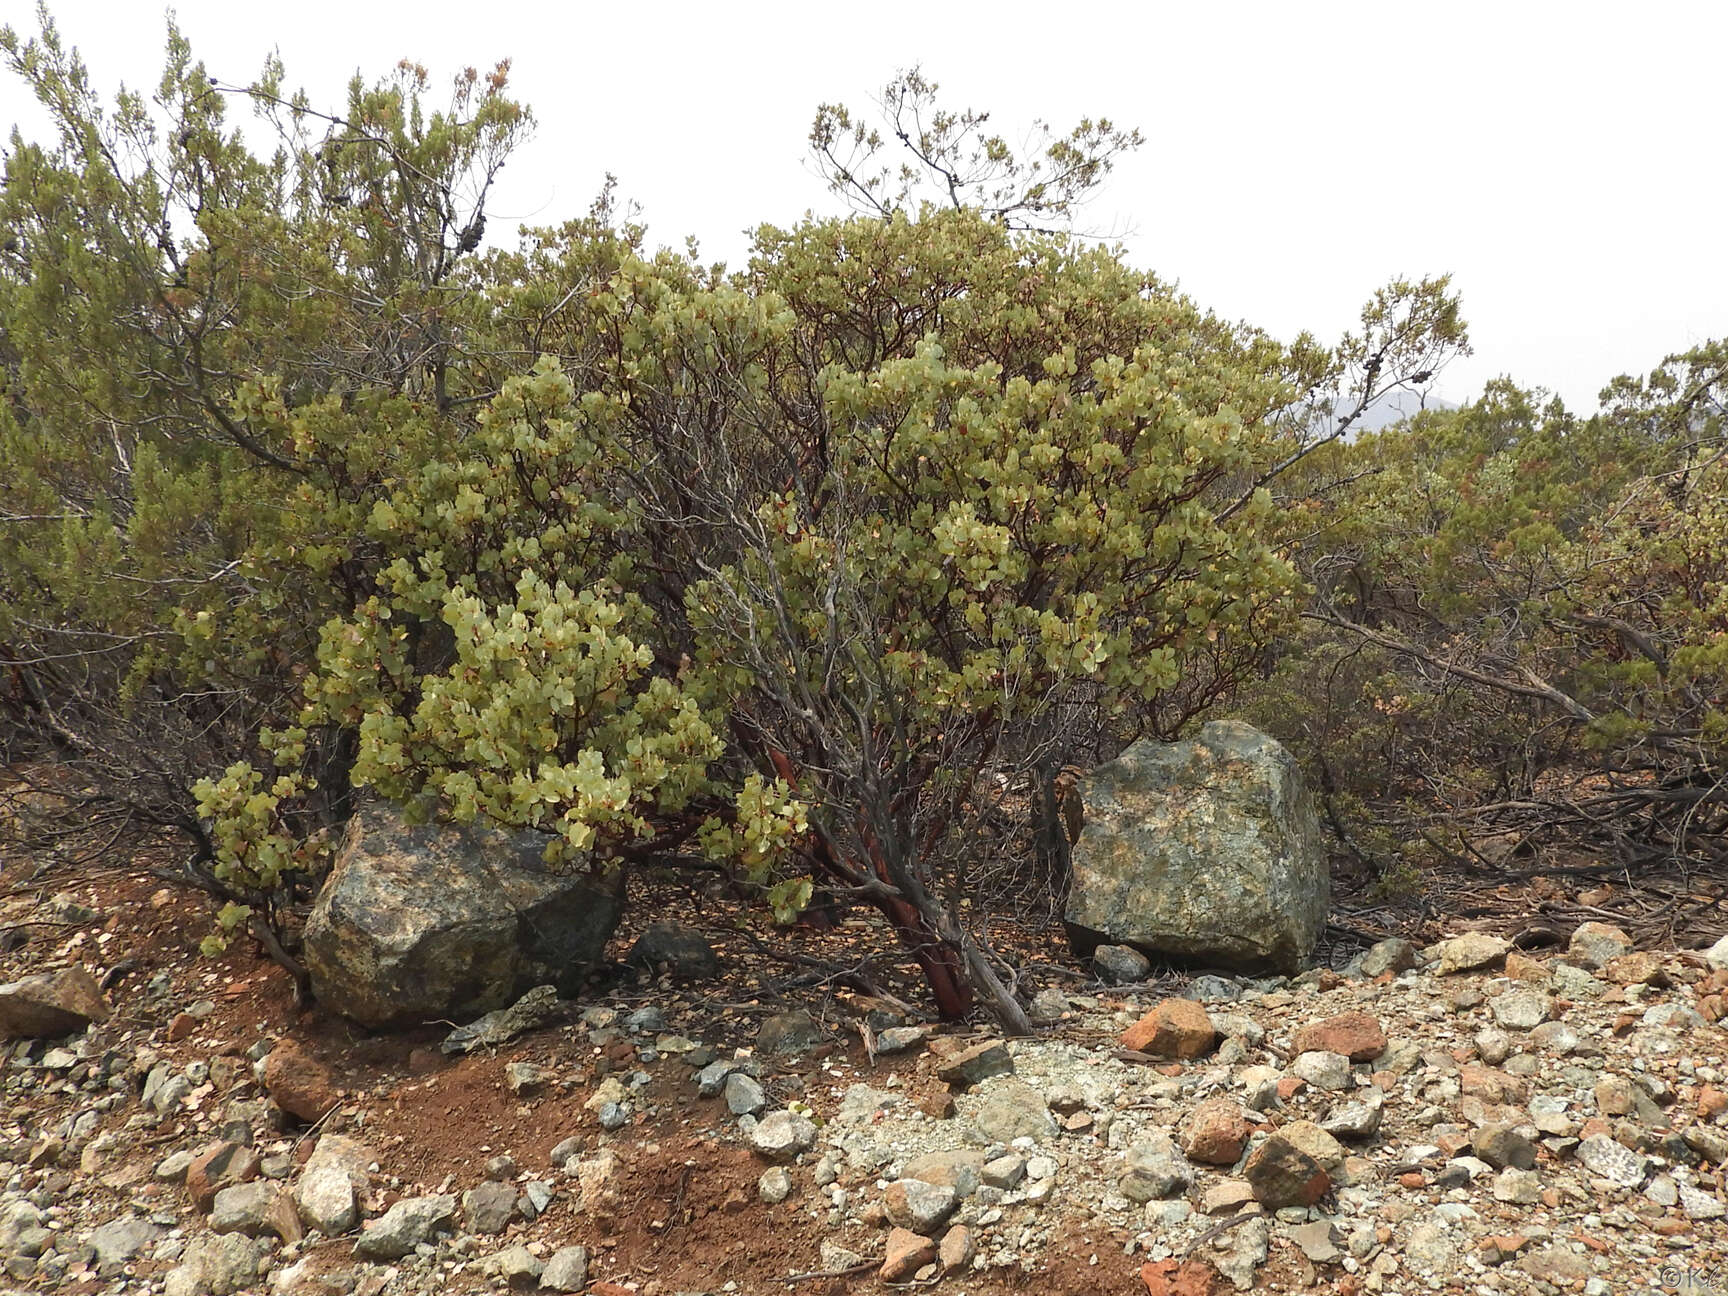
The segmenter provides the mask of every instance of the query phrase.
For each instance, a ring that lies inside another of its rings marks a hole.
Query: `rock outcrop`
[[[318,898],[305,930],[304,953],[315,994],[327,1007],[372,1027],[442,1018],[464,1019],[506,1006],[535,984],[568,982],[598,960],[622,910],[621,896],[586,875],[565,875],[551,870],[540,857],[545,839],[533,833],[508,834],[493,829],[408,825],[393,807],[372,804],[359,811],[350,822],[333,871]]]
[[[1244,724],[1220,721],[1207,724],[1196,740],[1170,744],[1141,741],[1081,781],[1085,825],[1072,853],[1072,885],[1065,916],[1072,941],[1082,954],[1102,943],[1126,944],[1146,952],[1245,970],[1295,971],[1308,959],[1325,921],[1329,889],[1327,856],[1314,809],[1292,756],[1274,740]]]

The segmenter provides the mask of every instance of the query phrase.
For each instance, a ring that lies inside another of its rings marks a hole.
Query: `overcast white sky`
[[[180,0],[174,9],[197,54],[221,80],[249,81],[273,46],[315,100],[335,105],[355,69],[373,77],[406,55],[443,75],[511,57],[513,90],[536,110],[538,135],[510,165],[491,205],[494,237],[520,222],[552,223],[584,211],[609,169],[642,208],[653,239],[676,245],[694,233],[708,259],[739,259],[748,226],[835,207],[803,160],[813,108],[824,99],[862,107],[897,68],[921,62],[952,103],[989,109],[1006,134],[1036,115],[1062,127],[1089,113],[1141,128],[1148,144],[1120,166],[1086,221],[1127,231],[1131,260],[1177,282],[1202,304],[1288,337],[1303,328],[1335,337],[1372,289],[1392,276],[1454,272],[1478,353],[1442,376],[1440,394],[1466,400],[1497,373],[1552,389],[1587,410],[1606,379],[1728,331],[1728,260],[1722,246],[1728,175],[1721,162],[1728,3],[1403,4],[1138,2],[775,4],[717,3],[558,3]],[[152,84],[160,66],[166,8],[142,0],[57,0],[51,10],[100,83]],[[15,82],[0,83],[0,122],[32,121]],[[4,20],[34,28],[25,0],[0,0]]]

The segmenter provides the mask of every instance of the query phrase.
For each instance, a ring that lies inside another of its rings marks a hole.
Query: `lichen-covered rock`
[[[304,953],[315,994],[327,1007],[372,1027],[440,1018],[462,1019],[507,1006],[536,984],[565,982],[598,961],[621,912],[621,897],[585,876],[553,872],[540,858],[545,838],[529,832],[507,834],[491,828],[409,825],[393,807],[370,804],[351,819],[333,871],[317,899],[305,930]]]
[[[1086,823],[1072,853],[1072,886],[1065,915],[1072,941],[1083,953],[1105,942],[1247,970],[1295,971],[1308,959],[1325,921],[1329,890],[1327,855],[1313,806],[1292,756],[1275,740],[1239,722],[1216,721],[1206,725],[1196,740],[1170,744],[1139,741],[1081,782]]]

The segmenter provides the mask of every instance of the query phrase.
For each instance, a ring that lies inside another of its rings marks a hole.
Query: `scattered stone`
[[[1345,1055],[1351,1062],[1367,1062],[1380,1057],[1387,1049],[1387,1039],[1377,1019],[1367,1012],[1351,1011],[1309,1024],[1298,1030],[1292,1040],[1291,1049],[1292,1053],[1328,1052]]]
[[[1255,1200],[1252,1187],[1246,1183],[1235,1179],[1209,1186],[1203,1193],[1201,1199],[1201,1209],[1206,1215],[1235,1214]]]
[[[1303,1052],[1290,1063],[1289,1073],[1321,1090],[1335,1091],[1347,1088],[1351,1082],[1350,1060],[1341,1053],[1322,1051]]]
[[[457,1198],[452,1193],[423,1197],[407,1198],[397,1202],[383,1215],[369,1225],[357,1240],[355,1250],[358,1255],[368,1260],[392,1260],[402,1258],[434,1235],[451,1227],[457,1209]]]
[[[645,929],[632,945],[625,960],[628,965],[669,973],[679,980],[713,979],[720,975],[721,965],[714,948],[701,933],[673,922],[657,922]]]
[[[471,1232],[492,1235],[504,1233],[515,1213],[517,1193],[513,1184],[489,1181],[462,1194],[462,1214],[465,1225]]]
[[[1648,1168],[1648,1161],[1642,1156],[1633,1152],[1605,1134],[1593,1134],[1582,1140],[1576,1151],[1578,1159],[1592,1174],[1629,1188],[1636,1188],[1644,1181]]]
[[[726,1077],[723,1093],[729,1111],[733,1116],[758,1115],[767,1105],[766,1093],[758,1081],[741,1071],[735,1071]]]
[[[970,1266],[974,1255],[975,1247],[972,1230],[964,1225],[956,1225],[943,1235],[938,1248],[938,1262],[945,1273],[961,1273]]]
[[[773,1167],[763,1173],[758,1180],[758,1197],[764,1202],[770,1204],[778,1204],[785,1201],[792,1192],[792,1180],[787,1170],[781,1167]]]
[[[271,1223],[277,1188],[269,1182],[256,1181],[225,1188],[216,1193],[209,1220],[210,1229],[217,1233],[239,1232],[254,1237],[275,1231]]]
[[[1049,1113],[1046,1100],[1036,1089],[1015,1078],[1010,1077],[997,1080],[984,1089],[982,1100],[973,1118],[974,1125],[987,1142],[1009,1144],[1019,1137],[1041,1140],[1055,1133],[1055,1124]]]
[[[1139,1276],[1149,1296],[1222,1296],[1226,1289],[1223,1277],[1216,1269],[1201,1259],[1178,1260],[1173,1257],[1149,1262],[1142,1266]]]
[[[1288,1206],[1309,1206],[1319,1200],[1331,1187],[1330,1176],[1316,1160],[1281,1133],[1274,1133],[1251,1152],[1243,1166],[1243,1174],[1258,1201],[1267,1208],[1275,1210]]]
[[[895,1227],[889,1233],[884,1246],[884,1260],[878,1274],[884,1281],[897,1282],[913,1277],[919,1269],[935,1260],[938,1254],[937,1244],[929,1238],[901,1227]]]
[[[985,1157],[982,1151],[962,1149],[951,1151],[934,1152],[917,1157],[905,1163],[899,1177],[952,1188],[960,1198],[969,1197],[981,1184],[985,1167]]]
[[[926,1183],[920,1180],[902,1178],[889,1185],[883,1198],[887,1219],[895,1226],[928,1236],[953,1213],[958,1203],[958,1195],[953,1187]]]
[[[1215,1268],[1239,1291],[1248,1291],[1256,1287],[1256,1270],[1266,1261],[1269,1251],[1270,1229],[1266,1219],[1254,1218],[1229,1233],[1229,1248],[1225,1255],[1214,1259]]]
[[[1335,1264],[1343,1258],[1343,1253],[1337,1245],[1336,1227],[1328,1221],[1316,1221],[1297,1226],[1289,1230],[1290,1237],[1310,1261],[1316,1264]]]
[[[553,1078],[553,1073],[546,1068],[532,1062],[518,1061],[507,1064],[505,1068],[505,1082],[508,1089],[514,1094],[520,1097],[527,1096],[540,1089]]]
[[[294,1203],[304,1225],[329,1237],[340,1236],[355,1227],[359,1219],[354,1180],[340,1166],[327,1164],[307,1167],[294,1189]]]
[[[1389,973],[1395,974],[1418,967],[1420,963],[1420,956],[1412,943],[1404,938],[1392,937],[1377,942],[1364,952],[1360,965],[1362,974],[1371,979]]]
[[[261,1172],[261,1161],[252,1149],[240,1143],[224,1141],[209,1146],[192,1160],[187,1169],[185,1180],[188,1195],[197,1209],[207,1213],[212,1209],[218,1192],[226,1188],[255,1180]]]
[[[990,1040],[973,1045],[939,1060],[935,1069],[939,1078],[953,1087],[970,1087],[990,1077],[1012,1073],[1014,1067],[1013,1058],[1002,1040]]]
[[[1700,1190],[1691,1184],[1679,1183],[1676,1188],[1679,1204],[1687,1218],[1696,1221],[1721,1219],[1728,1210],[1720,1197]]]
[[[813,1146],[816,1138],[816,1127],[806,1118],[790,1110],[782,1109],[772,1113],[758,1122],[750,1135],[752,1146],[758,1154],[771,1161],[783,1162],[790,1161]]]
[[[876,1050],[877,1054],[890,1055],[900,1053],[922,1045],[930,1036],[931,1032],[929,1028],[924,1026],[903,1026],[889,1028],[879,1033],[876,1039]]]
[[[1728,935],[1725,935],[1703,953],[1708,966],[1717,971],[1728,970]]]
[[[1377,1133],[1381,1123],[1385,1102],[1382,1090],[1370,1088],[1364,1091],[1360,1098],[1347,1101],[1334,1108],[1320,1123],[1321,1128],[1336,1138],[1366,1139]]]
[[[273,1101],[286,1112],[302,1121],[313,1123],[323,1118],[340,1103],[340,1092],[329,1069],[294,1042],[284,1042],[277,1045],[265,1059],[263,1070],[263,1084]]]
[[[1625,1077],[1610,1075],[1603,1078],[1594,1088],[1593,1095],[1597,1108],[1604,1116],[1617,1117],[1629,1116],[1647,1124],[1659,1124],[1663,1122],[1662,1112],[1643,1087]]]
[[[113,1274],[155,1241],[161,1234],[161,1229],[146,1220],[135,1217],[123,1217],[104,1224],[91,1231],[85,1241],[92,1248],[99,1273]]]
[[[1511,990],[1496,996],[1490,1003],[1490,1009],[1496,1022],[1504,1028],[1523,1031],[1528,1031],[1548,1020],[1554,1009],[1554,998],[1540,990],[1526,987]]]
[[[1532,1278],[1551,1284],[1570,1287],[1580,1284],[1590,1276],[1590,1266],[1586,1257],[1561,1245],[1550,1246],[1524,1252],[1517,1262],[1519,1268]]]
[[[1189,1115],[1182,1148],[1189,1159],[1211,1165],[1234,1165],[1240,1158],[1253,1128],[1236,1102],[1226,1097],[1215,1097],[1202,1102]]]
[[[1500,962],[1512,947],[1510,941],[1484,933],[1467,933],[1441,942],[1435,952],[1437,960],[1436,975],[1447,975],[1489,967]]]
[[[1100,979],[1111,984],[1128,984],[1143,981],[1150,975],[1151,962],[1145,955],[1130,946],[1109,944],[1097,946],[1093,956],[1093,969]]]
[[[1511,1125],[1501,1124],[1489,1124],[1478,1129],[1472,1137],[1470,1147],[1477,1157],[1496,1168],[1513,1167],[1523,1170],[1531,1170],[1536,1162],[1536,1151],[1534,1145]]]
[[[1157,1133],[1134,1144],[1127,1153],[1125,1172],[1118,1182],[1118,1187],[1123,1196],[1136,1203],[1172,1197],[1185,1191],[1194,1181],[1194,1171],[1173,1140],[1167,1134]]]
[[[165,1296],[227,1296],[254,1285],[263,1275],[269,1244],[237,1233],[193,1237],[181,1254],[179,1265],[167,1274],[164,1287]]]
[[[491,1258],[490,1267],[511,1289],[530,1290],[539,1286],[546,1265],[525,1246],[516,1244]]]
[[[1218,1033],[1206,1010],[1194,1000],[1172,997],[1160,1003],[1122,1034],[1121,1043],[1124,1048],[1153,1056],[1189,1059],[1201,1057],[1212,1050],[1218,1040]]]
[[[546,1263],[540,1278],[541,1285],[549,1290],[565,1293],[579,1292],[586,1286],[589,1258],[587,1248],[578,1245],[564,1247],[555,1252]]]
[[[758,1051],[767,1054],[791,1056],[805,1054],[825,1041],[825,1036],[819,1025],[807,1012],[796,1010],[768,1017],[759,1029],[756,1042]]]
[[[1627,933],[1615,926],[1591,920],[1582,924],[1573,931],[1568,944],[1567,957],[1575,964],[1593,970],[1604,968],[1614,959],[1632,952],[1634,943]]]
[[[1602,970],[1603,976],[1611,983],[1624,986],[1638,985],[1663,986],[1670,982],[1663,957],[1652,951],[1640,951],[1612,959]]]

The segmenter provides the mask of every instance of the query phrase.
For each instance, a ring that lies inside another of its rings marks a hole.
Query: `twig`
[[[780,1280],[790,1285],[805,1281],[826,1278],[839,1278],[852,1276],[864,1273],[874,1268],[879,1268],[882,1262],[878,1260],[867,1260],[843,1269],[804,1272],[790,1275]]]

